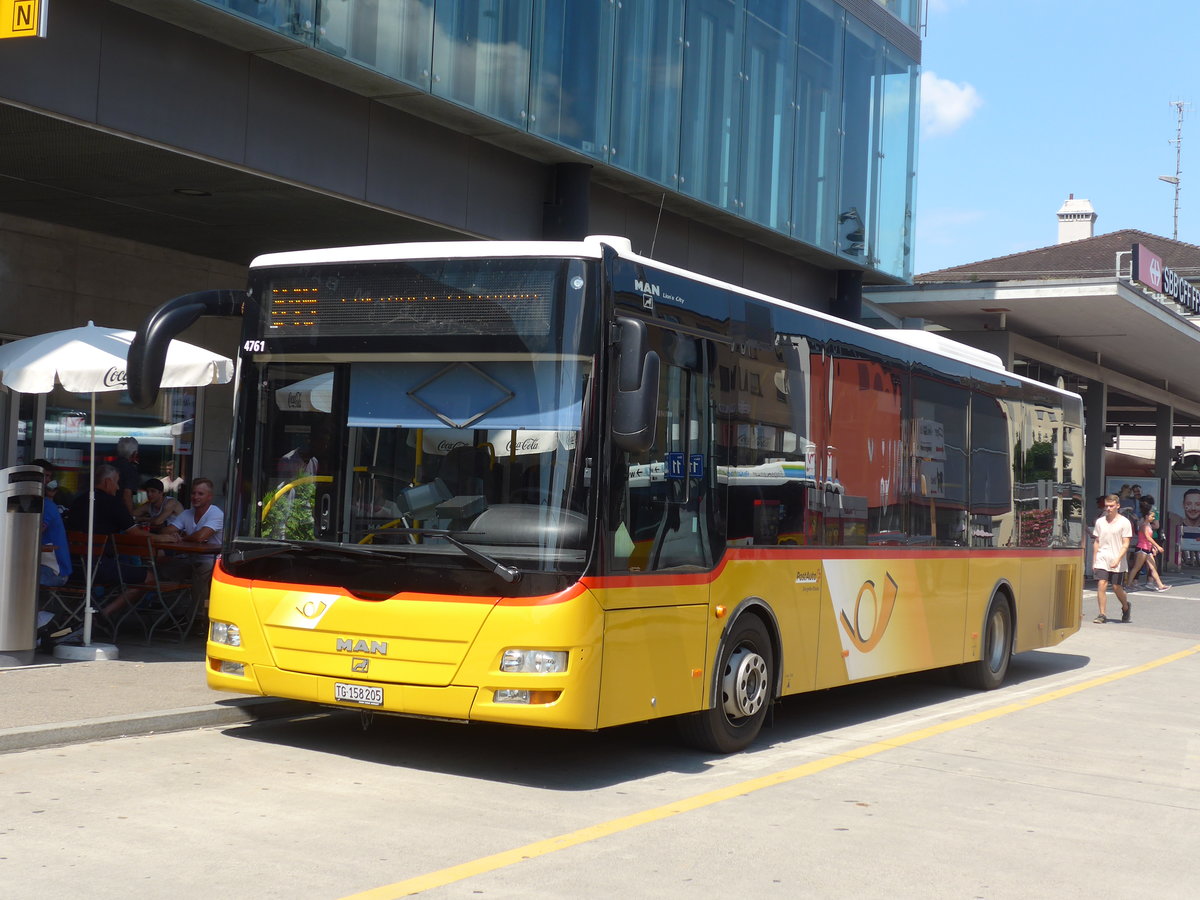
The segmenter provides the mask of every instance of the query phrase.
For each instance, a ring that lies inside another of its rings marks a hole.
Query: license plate
[[[345,683],[334,683],[334,700],[370,706],[383,706],[383,687],[367,686]]]

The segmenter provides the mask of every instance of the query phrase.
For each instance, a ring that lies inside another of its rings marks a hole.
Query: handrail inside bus
[[[304,475],[281,486],[274,493],[264,504],[260,519],[264,522],[275,502],[285,494],[300,486],[311,483],[332,483],[333,477],[329,475]]]

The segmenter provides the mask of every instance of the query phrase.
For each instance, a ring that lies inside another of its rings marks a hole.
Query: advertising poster
[[[1188,551],[1200,550],[1200,485],[1172,485],[1170,503],[1168,504],[1166,521],[1173,531],[1175,526],[1182,526],[1180,532],[1180,549]]]
[[[1106,493],[1118,494],[1121,509],[1129,508],[1135,517],[1140,517],[1140,499],[1147,496],[1154,498],[1155,507],[1161,510],[1163,506],[1161,495],[1161,479],[1151,477],[1110,476],[1106,478]],[[1098,508],[1094,511],[1097,517],[1103,512]]]

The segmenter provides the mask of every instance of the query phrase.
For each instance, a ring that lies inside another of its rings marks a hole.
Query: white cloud
[[[921,123],[923,136],[932,137],[953,133],[983,105],[983,99],[970,83],[957,83],[938,77],[933,71],[927,70],[921,74]]]

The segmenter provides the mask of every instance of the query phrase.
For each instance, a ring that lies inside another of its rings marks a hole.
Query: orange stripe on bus
[[[551,605],[570,601],[586,591],[588,587],[582,582],[577,582],[562,591],[553,594],[528,597],[507,597],[499,595],[476,596],[464,595],[443,595],[414,592],[399,592],[388,599],[420,599],[436,602],[500,605],[509,607]],[[303,593],[328,594],[338,596],[348,595],[342,587],[330,585],[295,583],[267,580],[251,580],[233,576],[218,563],[213,570],[214,581],[245,589],[255,588]]]

